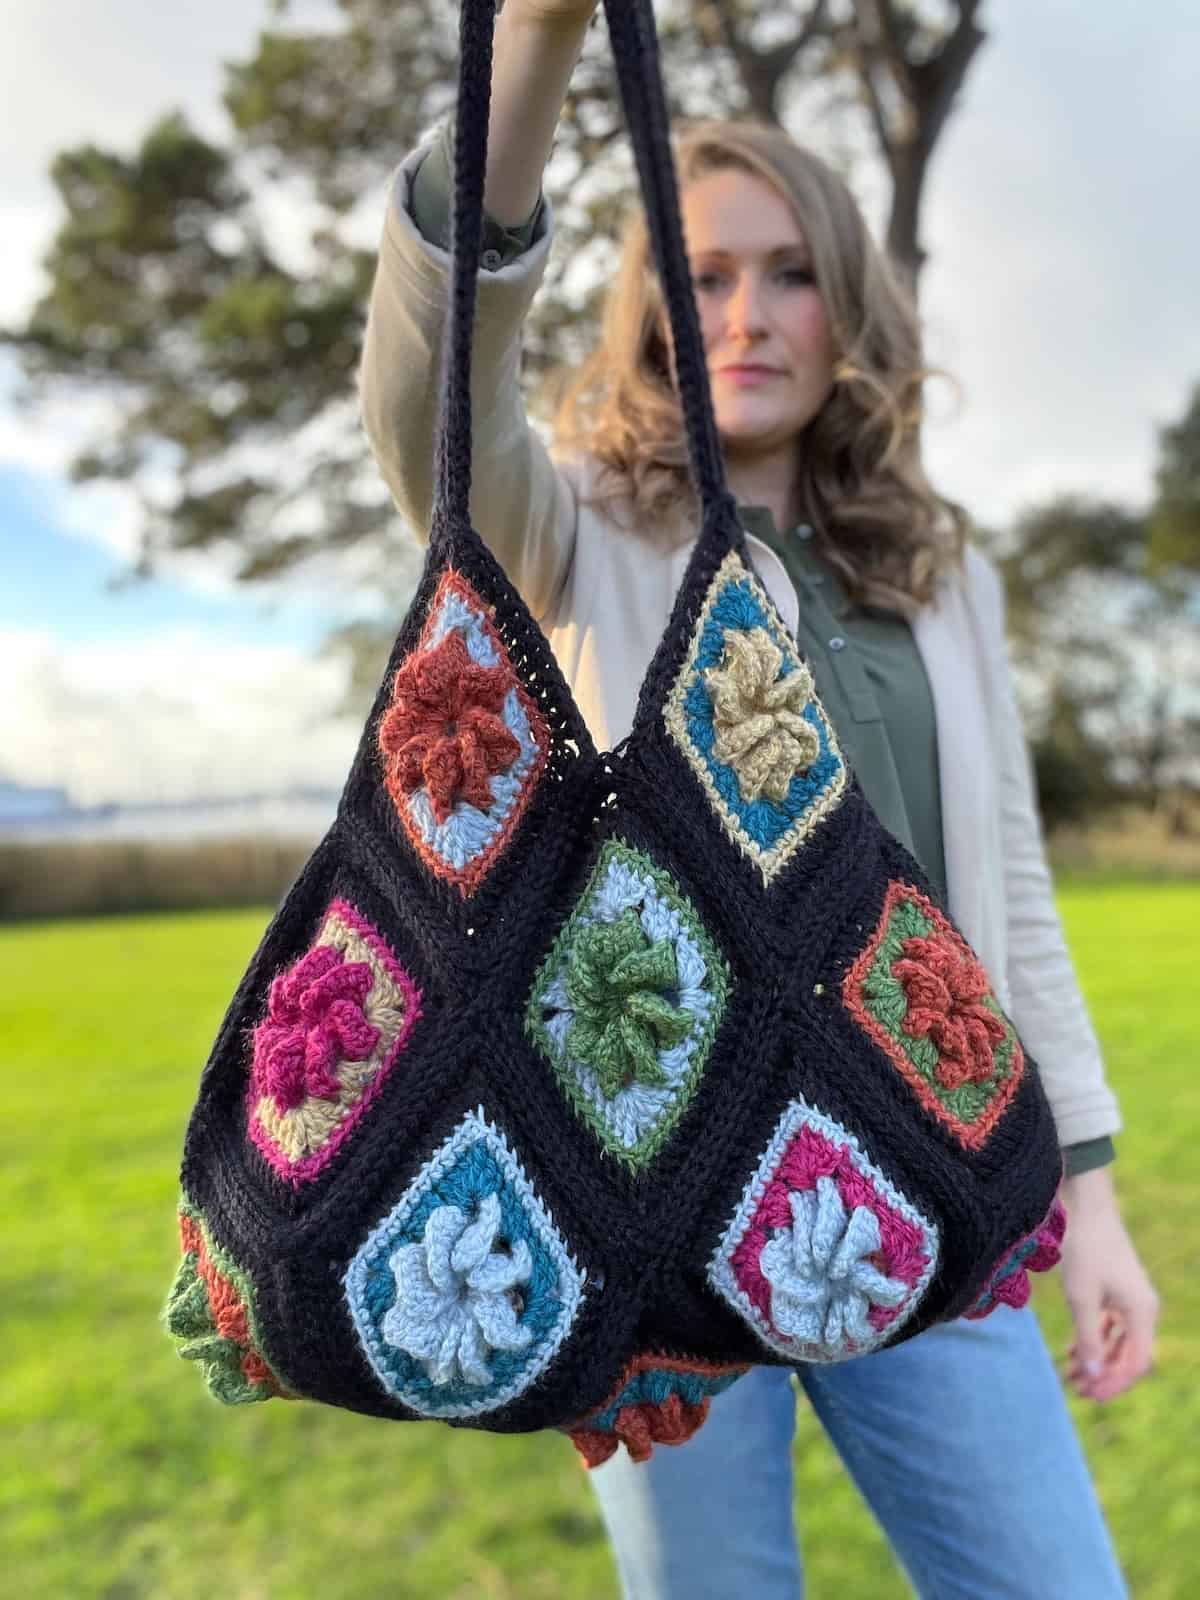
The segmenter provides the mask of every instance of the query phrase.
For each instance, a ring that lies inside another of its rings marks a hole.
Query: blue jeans
[[[795,1374],[921,1600],[1126,1600],[1127,1593],[1057,1374],[1032,1309],[1001,1308],[983,1321],[938,1326],[897,1347],[838,1364],[797,1369]],[[634,1465],[623,1450],[589,1474],[603,1512],[626,1600],[798,1600],[804,1587],[794,1527],[791,1454],[796,1412],[792,1369],[757,1367],[714,1400],[703,1428],[684,1446],[656,1448],[650,1461]]]

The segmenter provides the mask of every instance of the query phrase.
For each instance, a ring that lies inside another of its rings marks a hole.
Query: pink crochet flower
[[[1028,1303],[1032,1290],[1029,1272],[1051,1270],[1061,1260],[1061,1248],[1067,1225],[1067,1214],[1061,1200],[1056,1198],[1047,1216],[1035,1231],[1010,1250],[996,1266],[984,1291],[963,1315],[969,1320],[981,1320],[1002,1304],[1019,1310]]]
[[[310,950],[291,970],[276,977],[270,989],[267,1017],[255,1032],[253,1078],[259,1094],[271,1096],[281,1114],[297,1107],[310,1097],[336,1098],[342,1088],[335,1071],[341,1062],[367,1060],[377,1044],[381,1033],[364,1016],[364,1003],[374,978],[367,962],[347,962],[343,953],[326,944]]]

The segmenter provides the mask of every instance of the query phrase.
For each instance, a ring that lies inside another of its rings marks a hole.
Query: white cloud
[[[961,106],[949,121],[931,175],[925,232],[931,259],[923,289],[930,353],[963,380],[967,399],[959,420],[930,428],[930,463],[941,482],[983,520],[1001,521],[1035,498],[1067,489],[1139,502],[1150,494],[1157,426],[1181,413],[1190,384],[1200,377],[1200,319],[1196,308],[1194,264],[1200,252],[1200,214],[1186,202],[1200,158],[1200,123],[1187,82],[1200,68],[1193,8],[1186,0],[1164,0],[1149,11],[1069,0],[1044,0],[1035,17],[1020,8],[991,8],[984,22],[994,30],[971,72]]]
[[[360,729],[357,720],[334,714],[345,686],[345,666],[332,660],[312,660],[296,649],[218,640],[192,629],[169,629],[143,638],[67,645],[41,630],[0,631],[0,679],[5,685],[4,777],[22,784],[65,786],[76,803],[157,802],[283,790],[298,785],[339,789],[349,768]]]

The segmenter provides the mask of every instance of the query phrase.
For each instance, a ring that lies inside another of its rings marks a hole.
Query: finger
[[[1069,1362],[1063,1374],[1063,1381],[1068,1385],[1082,1398],[1092,1398],[1092,1389],[1101,1374],[1087,1371],[1082,1361],[1077,1357]]]
[[[1098,1404],[1107,1403],[1128,1391],[1145,1374],[1136,1370],[1127,1370],[1123,1365],[1120,1369],[1116,1369],[1091,1384],[1085,1397]]]
[[[1154,1341],[1158,1310],[1156,1300],[1137,1300],[1124,1309],[1107,1308],[1105,1316],[1106,1350],[1105,1369],[1100,1379],[1102,1392],[1121,1393],[1152,1370]]]
[[[1075,1336],[1072,1352],[1087,1370],[1099,1371],[1103,1365],[1105,1353],[1103,1334],[1105,1312],[1098,1295],[1094,1299],[1090,1293],[1086,1298],[1078,1296],[1070,1305]]]
[[[1084,1373],[1094,1378],[1104,1375],[1117,1359],[1129,1334],[1126,1320],[1120,1312],[1112,1308],[1106,1308],[1101,1315],[1096,1343],[1090,1358],[1086,1357],[1078,1345],[1072,1346],[1071,1353],[1074,1365]]]
[[[1120,1353],[1120,1341],[1123,1336],[1119,1334],[1115,1340],[1111,1336],[1100,1357],[1087,1361],[1077,1354],[1070,1370],[1069,1380],[1076,1393],[1083,1399],[1098,1400],[1107,1396],[1113,1384],[1113,1376]]]
[[[1098,1334],[1091,1358],[1085,1357],[1081,1348],[1083,1341],[1078,1341],[1070,1347],[1064,1378],[1082,1398],[1097,1400],[1119,1392],[1136,1380],[1137,1373],[1129,1374],[1124,1366],[1120,1365],[1123,1349],[1127,1341],[1127,1331],[1121,1315],[1109,1307],[1100,1316]]]
[[[1129,1336],[1125,1337],[1102,1375],[1093,1382],[1090,1397],[1098,1401],[1105,1401],[1128,1390],[1152,1369],[1152,1357],[1150,1340]]]
[[[1086,1356],[1081,1350],[1073,1349],[1068,1360],[1064,1374],[1066,1380],[1075,1384],[1094,1381],[1103,1375],[1107,1369],[1111,1358],[1111,1350],[1101,1345],[1097,1345],[1095,1355]]]
[[[1094,1359],[1089,1363],[1084,1357],[1076,1342],[1070,1346],[1062,1366],[1062,1376],[1064,1381],[1080,1389],[1101,1375],[1106,1364],[1104,1358]]]

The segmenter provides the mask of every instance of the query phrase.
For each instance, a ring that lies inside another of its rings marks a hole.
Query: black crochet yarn
[[[597,752],[544,636],[470,524],[470,348],[481,235],[494,1],[463,0],[451,300],[431,538],[424,575],[394,647],[333,823],[273,919],[231,1003],[202,1078],[181,1166],[183,1262],[164,1315],[172,1333],[226,1401],[292,1395],[396,1420],[430,1418],[504,1433],[564,1428],[591,1463],[624,1442],[637,1459],[699,1427],[711,1397],[753,1364],[845,1359],[911,1337],[936,1322],[1023,1301],[1029,1269],[1052,1265],[1061,1233],[1059,1142],[1038,1074],[913,858],[882,827],[847,769],[795,646],[755,576],[725,480],[684,248],[652,11],[647,0],[606,0],[609,28],[674,341],[693,478],[703,509],[700,539],[641,692],[633,732],[616,752]]]

